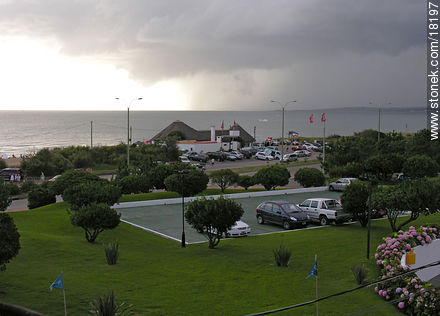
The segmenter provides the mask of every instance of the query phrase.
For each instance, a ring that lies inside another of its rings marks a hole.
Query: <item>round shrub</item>
[[[132,174],[134,175],[129,175],[124,177],[117,181],[118,185],[121,189],[122,194],[141,193],[148,193],[152,188],[152,184],[148,177],[145,175],[136,175]]]
[[[0,213],[0,271],[4,271],[6,268],[6,264],[12,259],[17,256],[20,248],[20,243],[19,241],[20,235],[14,222],[12,217],[4,213]]]
[[[8,191],[10,196],[14,196],[20,194],[20,189],[16,184],[12,183],[6,183],[5,185]]]
[[[284,186],[288,184],[290,177],[290,173],[287,168],[277,165],[266,167],[259,170],[257,172],[253,177],[256,183],[262,184],[265,188],[267,190],[275,189],[278,186]]]
[[[312,187],[323,186],[325,183],[325,178],[323,173],[319,170],[315,168],[301,168],[295,173],[294,178],[294,179],[304,187]]]
[[[32,190],[28,193],[28,208],[31,209],[50,204],[55,203],[56,201],[55,193],[51,190],[48,188],[44,188],[46,187],[39,186],[39,187]]]
[[[22,193],[27,193],[32,190],[36,188],[38,188],[38,184],[32,181],[25,181],[20,187],[21,194]]]

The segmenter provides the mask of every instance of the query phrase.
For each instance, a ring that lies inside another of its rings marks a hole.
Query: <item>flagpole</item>
[[[325,163],[325,130],[326,118],[323,123],[324,123],[323,132],[323,163]]]
[[[318,274],[316,274],[316,300],[318,300]],[[318,302],[316,302],[316,316],[320,315],[319,314],[318,307]],[[317,254],[315,254],[315,262],[317,265]]]
[[[64,287],[63,285],[63,290],[64,304],[64,308],[65,316],[67,316],[66,301],[66,299]]]

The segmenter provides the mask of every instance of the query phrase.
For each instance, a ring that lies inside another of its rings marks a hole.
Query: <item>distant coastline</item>
[[[0,117],[0,155],[15,156],[22,154],[28,154],[45,147],[49,148],[73,146],[89,146],[93,141],[93,146],[108,145],[113,145],[126,142],[127,136],[127,111],[2,111]],[[281,138],[281,110],[273,107],[266,111],[130,111],[130,123],[133,133],[133,142],[149,140],[164,128],[178,119],[197,130],[209,130],[211,126],[219,129],[223,121],[225,127],[231,126],[236,122],[258,141],[262,141],[268,137]],[[345,107],[322,109],[293,109],[285,111],[285,136],[290,131],[294,131],[301,136],[321,138],[323,134],[323,124],[321,120],[321,113],[326,112],[326,135],[350,135],[368,129],[377,129],[379,117],[377,107]],[[388,132],[393,131],[407,133],[415,132],[427,127],[427,120],[426,109],[422,107],[414,107],[406,108],[390,107],[381,109],[381,132]],[[310,123],[310,115],[314,113],[314,122]]]

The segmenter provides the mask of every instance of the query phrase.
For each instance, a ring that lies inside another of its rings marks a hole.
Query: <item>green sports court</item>
[[[157,200],[156,203],[163,203],[160,205],[140,206],[132,207],[123,207],[131,203],[122,203],[117,207],[117,211],[121,213],[121,219],[125,222],[158,235],[180,242],[182,233],[182,203],[175,203],[180,199],[173,199],[173,201],[163,201]],[[261,202],[269,200],[285,200],[296,203],[300,203],[307,198],[318,197],[326,197],[339,199],[340,193],[336,192],[322,191],[317,192],[295,193],[266,196],[260,196],[236,198],[230,197],[243,205],[244,213],[241,219],[251,227],[251,236],[256,235],[282,232],[286,231],[282,227],[269,224],[265,224],[261,225],[257,223],[256,214],[256,208]],[[193,243],[206,242],[206,237],[195,230],[185,222],[185,228],[186,242],[189,244]],[[315,226],[312,224],[307,227]]]

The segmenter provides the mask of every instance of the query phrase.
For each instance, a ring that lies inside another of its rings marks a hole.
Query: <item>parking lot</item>
[[[180,242],[182,230],[182,204],[170,204],[168,205],[163,205],[147,206],[127,208],[118,208],[117,211],[121,213],[121,219],[139,228],[152,232],[161,236],[167,238]],[[319,192],[287,194],[273,196],[242,198],[234,199],[243,206],[244,214],[241,219],[251,227],[251,235],[256,235],[281,232],[285,230],[282,227],[270,224],[258,225],[256,218],[256,208],[261,202],[269,200],[285,200],[296,203],[300,203],[308,198],[317,197],[326,197],[339,199],[340,193],[336,192],[323,191]],[[185,232],[187,244],[196,243],[206,241],[206,237],[193,229],[185,222]],[[312,228],[313,224],[308,226]]]

